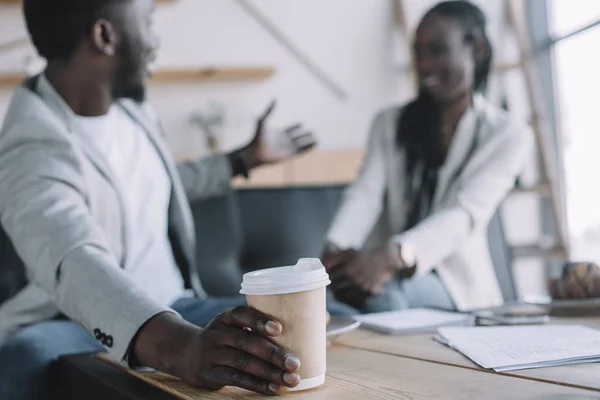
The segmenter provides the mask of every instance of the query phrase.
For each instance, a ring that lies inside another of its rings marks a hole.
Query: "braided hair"
[[[437,171],[444,162],[446,155],[442,139],[441,113],[439,105],[427,91],[421,88],[417,98],[405,106],[403,111],[400,115],[397,124],[396,140],[398,145],[406,150],[406,167],[407,175],[405,192],[408,199],[414,203],[412,209],[416,208],[410,217],[407,229],[419,222],[419,209],[424,201],[431,203],[437,180]],[[476,60],[473,83],[473,92],[485,91],[492,64],[493,53],[490,40],[486,35],[486,17],[480,8],[466,0],[451,0],[438,3],[426,13],[422,20],[435,15],[452,19],[458,22],[464,31],[464,42],[474,45],[477,38],[481,38],[484,42],[484,55]],[[422,175],[419,185],[416,189],[413,178],[415,174]],[[427,190],[426,196],[414,191]]]

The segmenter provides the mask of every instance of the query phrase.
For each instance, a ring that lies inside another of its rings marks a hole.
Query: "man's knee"
[[[86,333],[77,326],[71,326],[72,322],[60,321],[41,323],[24,328],[7,340],[0,348],[0,399],[54,399],[56,390],[54,378],[51,371],[51,365],[60,355],[96,350],[93,340],[87,341],[78,336]]]
[[[50,365],[56,357],[55,352],[51,345],[51,340],[34,326],[22,330],[9,339],[0,349],[0,398],[23,399],[30,398],[35,399],[50,398],[54,389],[51,383]]]

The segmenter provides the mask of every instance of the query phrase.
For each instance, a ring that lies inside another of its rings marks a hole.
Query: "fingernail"
[[[280,390],[281,389],[279,385],[273,383],[269,383],[268,386],[269,390],[274,393],[278,393]]]
[[[284,381],[289,385],[291,386],[295,386],[299,383],[300,379],[300,378],[297,374],[285,373],[283,377]]]
[[[267,333],[273,336],[279,335],[282,331],[282,327],[280,323],[278,322],[272,321],[268,321],[265,325],[265,329]]]
[[[285,362],[285,367],[290,371],[295,371],[299,369],[301,365],[301,363],[299,359],[294,356],[290,355],[286,357]]]

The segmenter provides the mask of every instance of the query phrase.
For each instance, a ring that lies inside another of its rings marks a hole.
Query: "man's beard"
[[[134,54],[139,54],[139,52],[134,51],[133,47],[125,39],[118,50],[121,63],[115,74],[113,82],[112,94],[114,99],[131,99],[140,103],[146,101],[146,85],[143,77],[145,68],[142,61],[138,58],[135,58]]]
[[[134,83],[130,81],[126,83],[124,82],[115,86],[113,89],[113,99],[130,99],[140,103],[145,102],[147,93],[145,85],[142,82]]]

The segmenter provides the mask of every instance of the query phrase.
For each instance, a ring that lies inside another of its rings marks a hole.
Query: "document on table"
[[[471,315],[430,309],[410,309],[406,310],[376,313],[354,316],[355,320],[360,321],[364,327],[384,333],[399,334],[434,333],[439,327],[473,325],[474,318]]]
[[[483,368],[494,370],[498,372],[582,363],[600,362],[600,331],[577,325],[536,325],[532,326],[465,327],[457,327],[439,328],[436,340],[460,352]]]

